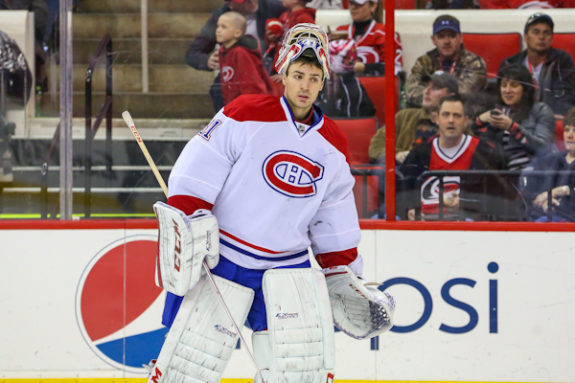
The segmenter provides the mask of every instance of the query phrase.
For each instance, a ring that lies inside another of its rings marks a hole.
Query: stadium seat
[[[370,141],[376,131],[377,121],[374,117],[366,118],[332,119],[343,131],[347,135],[350,157],[350,164],[355,173],[354,177],[356,181],[354,188],[354,194],[359,217],[364,218],[368,218],[378,209],[378,177],[374,175],[356,174],[366,170],[373,170],[378,166],[368,166],[369,162],[368,150]]]
[[[415,9],[416,7],[416,1],[414,0],[395,0],[395,8],[398,9],[405,9],[403,10],[411,9]]]
[[[482,57],[485,61],[489,78],[496,78],[497,72],[501,63],[505,58],[520,52],[521,48],[521,35],[518,33],[466,33],[463,34],[464,45],[466,49]]]
[[[563,137],[563,133],[564,129],[563,122],[562,120],[556,120],[555,129],[555,141],[556,147],[560,150],[564,150],[565,148]]]
[[[571,33],[554,33],[553,38],[552,46],[559,49],[563,50],[569,53],[575,62],[575,32]]]
[[[384,76],[375,76],[371,77],[367,76],[358,76],[359,81],[365,89],[373,104],[376,110],[376,115],[378,122],[379,126],[383,126],[385,123],[385,93],[386,81]],[[396,85],[396,106],[398,103],[399,95],[399,91]]]
[[[350,118],[332,119],[343,131],[347,136],[350,155],[350,163],[354,165],[359,164],[365,164],[369,163],[369,158],[368,151],[370,140],[375,134],[377,127],[377,123],[376,119],[372,117],[366,118]]]

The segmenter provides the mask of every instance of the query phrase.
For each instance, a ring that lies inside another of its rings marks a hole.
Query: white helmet
[[[330,76],[328,45],[328,39],[326,34],[318,25],[310,23],[301,23],[295,25],[285,34],[275,67],[276,73],[282,73],[286,70],[290,63],[299,57],[304,51],[311,50],[315,55],[322,67],[324,74],[324,78],[329,78]]]

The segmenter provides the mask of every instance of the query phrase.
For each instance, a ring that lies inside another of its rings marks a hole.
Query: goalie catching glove
[[[156,202],[153,207],[158,221],[159,230],[158,243],[158,255],[156,269],[157,284],[171,293],[182,296],[199,281],[202,274],[202,269],[204,258],[211,269],[219,263],[219,231],[216,217],[210,211],[201,209],[188,216],[178,209],[162,202]]]
[[[374,337],[390,329],[393,325],[393,314],[395,307],[395,302],[392,296],[378,289],[372,284],[366,283],[360,279],[346,266],[336,266],[322,270],[326,279],[335,324],[337,328],[353,338],[362,339]]]

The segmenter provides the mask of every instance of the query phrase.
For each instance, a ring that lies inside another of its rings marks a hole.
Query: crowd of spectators
[[[374,116],[377,106],[369,97],[360,80],[365,76],[385,76],[385,50],[393,48],[395,55],[394,70],[404,101],[395,116],[395,164],[398,184],[397,206],[398,216],[404,219],[574,220],[572,196],[573,177],[565,173],[572,169],[575,156],[575,66],[569,53],[553,47],[554,21],[541,8],[575,7],[573,0],[428,0],[425,9],[529,8],[535,11],[526,21],[523,32],[524,50],[503,60],[494,79],[489,79],[485,58],[465,48],[460,20],[447,13],[438,16],[429,27],[434,49],[422,53],[406,73],[403,66],[403,51],[400,35],[395,33],[393,47],[387,47],[381,0],[224,0],[190,44],[185,56],[187,64],[196,69],[215,73],[210,93],[215,111],[241,94],[254,93],[282,94],[283,86],[274,66],[285,31],[299,22],[315,22],[316,9],[348,9],[352,23],[329,30],[332,75],[317,100],[326,114],[335,118]],[[42,45],[49,45],[58,5],[52,1],[0,1],[0,9],[30,9],[36,13],[36,40]],[[385,127],[380,120],[380,127],[369,144],[369,157],[372,162],[385,166]],[[426,177],[424,173],[430,170],[486,171],[485,175],[465,176],[446,176],[441,183],[437,175]],[[562,121],[565,150],[559,151],[556,141],[556,128]],[[557,171],[561,174],[540,175],[542,170]],[[501,171],[501,176],[495,176],[487,171]],[[42,61],[40,48],[36,60]]]
[[[394,35],[395,66],[394,71],[404,91],[406,104],[397,111],[395,118],[395,162],[398,188],[397,201],[398,218],[406,219],[524,220],[535,218],[534,211],[547,213],[548,209],[555,207],[566,189],[556,188],[550,201],[545,200],[543,190],[534,191],[533,180],[527,188],[527,172],[551,162],[554,168],[570,169],[570,152],[549,160],[548,155],[556,155],[555,136],[556,121],[562,120],[569,107],[575,105],[575,67],[569,54],[552,46],[554,24],[550,16],[537,11],[525,22],[524,35],[526,50],[504,59],[490,87],[485,59],[466,48],[459,20],[450,14],[439,15],[430,27],[432,41],[435,48],[421,55],[407,73],[403,71],[401,40],[399,34]],[[332,78],[327,81],[318,101],[326,114],[335,118],[373,116],[376,108],[358,79],[364,76],[383,76],[385,72],[385,27],[382,21],[381,0],[326,1],[292,0],[227,0],[224,6],[217,10],[190,47],[187,54],[189,64],[200,70],[220,70],[212,88],[214,107],[220,107],[230,100],[221,98],[222,86],[226,86],[227,71],[221,71],[222,48],[217,56],[214,24],[223,13],[233,11],[243,14],[247,21],[246,35],[251,32],[259,40],[262,57],[260,64],[277,86],[272,89],[263,87],[257,92],[277,92],[280,85],[273,67],[285,31],[298,22],[315,22],[315,8],[336,9],[345,7],[349,10],[352,22],[329,31]],[[375,163],[385,166],[385,126],[380,127],[370,142],[369,157]],[[480,8],[480,1],[446,2],[429,1],[427,9]],[[424,173],[430,170],[475,170],[475,176],[462,175],[444,177],[440,189],[438,175],[426,177]],[[519,3],[512,6],[543,8],[548,5]],[[236,94],[251,91],[248,86],[239,86]],[[442,118],[440,106],[450,106]],[[494,8],[503,6],[493,1],[487,5]],[[569,124],[565,134],[574,134]],[[501,176],[495,176],[489,171],[501,171]]]

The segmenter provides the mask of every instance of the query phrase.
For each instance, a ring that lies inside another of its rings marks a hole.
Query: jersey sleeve
[[[222,108],[205,128],[189,141],[178,158],[171,172],[168,185],[169,197],[180,195],[193,196],[213,205],[220,192],[235,162],[240,154],[243,141],[234,120],[227,118]]]
[[[347,264],[355,259],[357,253],[354,249],[358,246],[360,239],[360,231],[358,217],[353,192],[354,180],[346,161],[342,159],[340,167],[337,171],[341,176],[337,177],[332,183],[326,197],[312,220],[309,228],[312,251],[316,256],[323,255],[317,259],[322,264],[329,266],[336,264]],[[331,253],[332,261],[326,256]],[[338,260],[333,260],[336,255]]]

